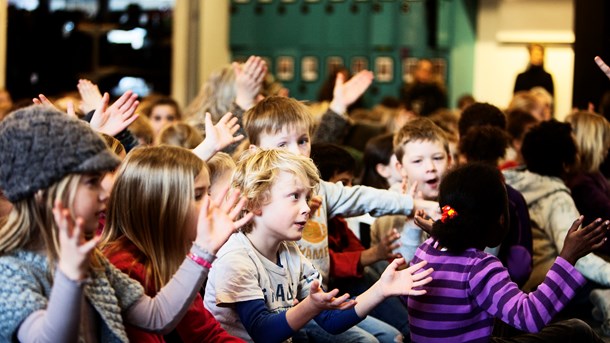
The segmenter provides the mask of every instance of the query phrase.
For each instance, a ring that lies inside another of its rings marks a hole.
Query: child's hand
[[[213,157],[215,154],[231,144],[241,141],[244,137],[242,134],[236,135],[235,134],[240,128],[237,117],[233,117],[233,113],[227,112],[214,126],[210,113],[206,111],[205,118],[205,126],[206,138],[192,151],[201,159],[206,161]]]
[[[426,290],[417,290],[413,288],[420,287],[432,281],[432,277],[428,276],[433,272],[432,268],[427,269],[416,274],[414,273],[424,267],[427,263],[427,261],[422,261],[408,268],[402,270],[398,270],[401,265],[405,264],[404,258],[400,258],[394,260],[386,269],[381,276],[377,284],[380,288],[384,298],[397,295],[407,295],[414,296],[426,294]]]
[[[86,79],[79,79],[77,86],[81,99],[80,108],[82,113],[86,114],[96,109],[102,100],[102,95],[97,85]]]
[[[400,246],[400,242],[396,242],[400,237],[400,235],[396,229],[397,228],[393,228],[385,237],[382,237],[381,241],[375,246],[377,250],[377,261],[382,260],[388,259],[392,259],[400,257],[399,254],[395,254],[393,251]]]
[[[319,195],[314,195],[316,196],[312,196],[308,204],[308,206],[310,207],[310,211],[312,217],[322,204],[322,197]]]
[[[215,255],[220,248],[237,229],[251,220],[254,214],[250,213],[237,220],[236,219],[246,203],[246,198],[242,197],[240,199],[240,194],[238,190],[234,190],[229,197],[225,197],[228,187],[220,195],[219,199],[213,201],[207,194],[204,199],[202,207],[200,211],[197,228],[197,235],[195,243],[202,248]]]
[[[109,98],[108,92],[104,94],[100,103],[92,116],[90,123],[91,128],[99,132],[112,136],[116,135],[129,126],[132,122],[136,120],[139,115],[135,112],[139,102],[137,99],[138,95],[130,91],[126,91],[123,95],[110,106],[108,108]]]
[[[413,198],[414,206],[413,212],[418,212],[416,211],[420,210],[424,211],[433,221],[440,219],[441,215],[440,208],[438,202],[425,200],[416,198]]]
[[[583,221],[584,217],[582,215],[577,219],[575,220],[568,232],[564,241],[564,245],[562,250],[560,256],[573,265],[577,262],[577,260],[602,246],[607,239],[606,237],[610,223],[608,220],[603,221],[599,218],[583,228],[579,228]]]
[[[373,73],[367,70],[362,70],[352,77],[349,81],[345,82],[344,77],[342,73],[337,73],[334,90],[333,91],[333,98],[330,104],[330,109],[339,114],[345,113],[348,107],[353,103],[368,89],[374,78]]]
[[[262,83],[267,73],[267,66],[265,60],[258,56],[250,56],[246,62],[242,65],[235,62],[232,64],[235,75],[236,99],[235,101],[238,106],[244,110],[248,110],[254,105],[256,97],[260,92],[262,85]]]
[[[610,79],[610,68],[599,56],[595,56],[594,60],[602,72]]]
[[[416,210],[415,213],[414,219],[414,223],[425,232],[430,235],[431,233],[434,222],[430,216],[428,216],[424,210]]]
[[[96,236],[87,242],[83,229],[83,222],[82,218],[78,218],[74,222],[68,210],[63,207],[62,203],[58,200],[55,204],[53,211],[54,218],[58,228],[59,243],[60,247],[58,268],[70,279],[76,281],[81,280],[86,277],[89,266],[89,261],[91,253],[100,240],[100,236]]]
[[[349,294],[345,294],[337,298],[336,296],[340,290],[336,289],[329,292],[324,292],[320,286],[319,280],[314,280],[311,285],[310,292],[308,297],[312,305],[320,312],[326,310],[345,310],[353,307],[356,305],[356,301],[349,298]]]

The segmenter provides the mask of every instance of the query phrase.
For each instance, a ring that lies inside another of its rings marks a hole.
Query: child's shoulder
[[[13,275],[20,275],[24,276],[34,274],[40,274],[46,277],[48,264],[45,255],[40,254],[25,250],[17,250],[10,253],[0,256],[0,277],[5,277]]]

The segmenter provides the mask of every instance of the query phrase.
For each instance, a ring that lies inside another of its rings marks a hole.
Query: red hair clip
[[[448,217],[450,220],[458,215],[458,212],[454,209],[448,205],[446,205],[442,207],[442,213],[441,222],[445,223]]]

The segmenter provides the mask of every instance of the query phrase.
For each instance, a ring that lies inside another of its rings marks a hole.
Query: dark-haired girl
[[[570,228],[562,250],[545,279],[538,289],[528,294],[522,292],[510,278],[507,270],[497,258],[484,252],[484,248],[497,246],[502,240],[507,231],[507,196],[500,172],[495,168],[486,164],[472,163],[461,166],[447,174],[440,185],[439,202],[443,212],[441,219],[433,224],[430,238],[419,247],[412,263],[426,260],[434,268],[433,281],[426,286],[427,294],[417,298],[408,298],[409,320],[412,340],[416,342],[486,342],[490,340],[495,317],[516,328],[529,332],[539,332],[559,312],[585,282],[585,278],[573,267],[576,261],[603,243],[609,223],[598,220],[579,230],[583,217],[578,218]],[[512,343],[552,338],[554,342],[571,338],[580,341],[601,341],[584,322],[575,319],[554,324],[536,335],[528,334],[511,338]]]

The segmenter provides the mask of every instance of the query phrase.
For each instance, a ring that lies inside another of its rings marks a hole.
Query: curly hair
[[[576,143],[572,135],[571,125],[554,120],[550,120],[539,124],[531,128],[525,136],[521,150],[525,162],[529,171],[546,176],[561,177],[567,172],[574,167],[577,161],[577,148]]]
[[[454,252],[461,252],[469,248],[476,248],[482,250],[486,247],[495,247],[501,242],[507,232],[508,208],[508,202],[506,190],[501,173],[498,169],[488,164],[476,162],[462,165],[450,171],[442,180],[439,192],[439,204],[442,208],[447,205],[454,209],[458,213],[454,217],[436,221],[433,225],[431,235],[438,240],[440,245]]]
[[[237,168],[233,176],[232,183],[233,187],[239,189],[241,193],[247,200],[247,211],[252,211],[260,208],[268,203],[271,188],[281,172],[287,172],[304,181],[304,185],[308,185],[312,190],[316,189],[320,181],[320,178],[318,170],[311,159],[303,156],[297,155],[281,149],[273,149],[267,150],[258,149],[254,150],[247,150],[241,157],[237,164]],[[248,223],[240,229],[246,233],[252,231],[252,224]]]

